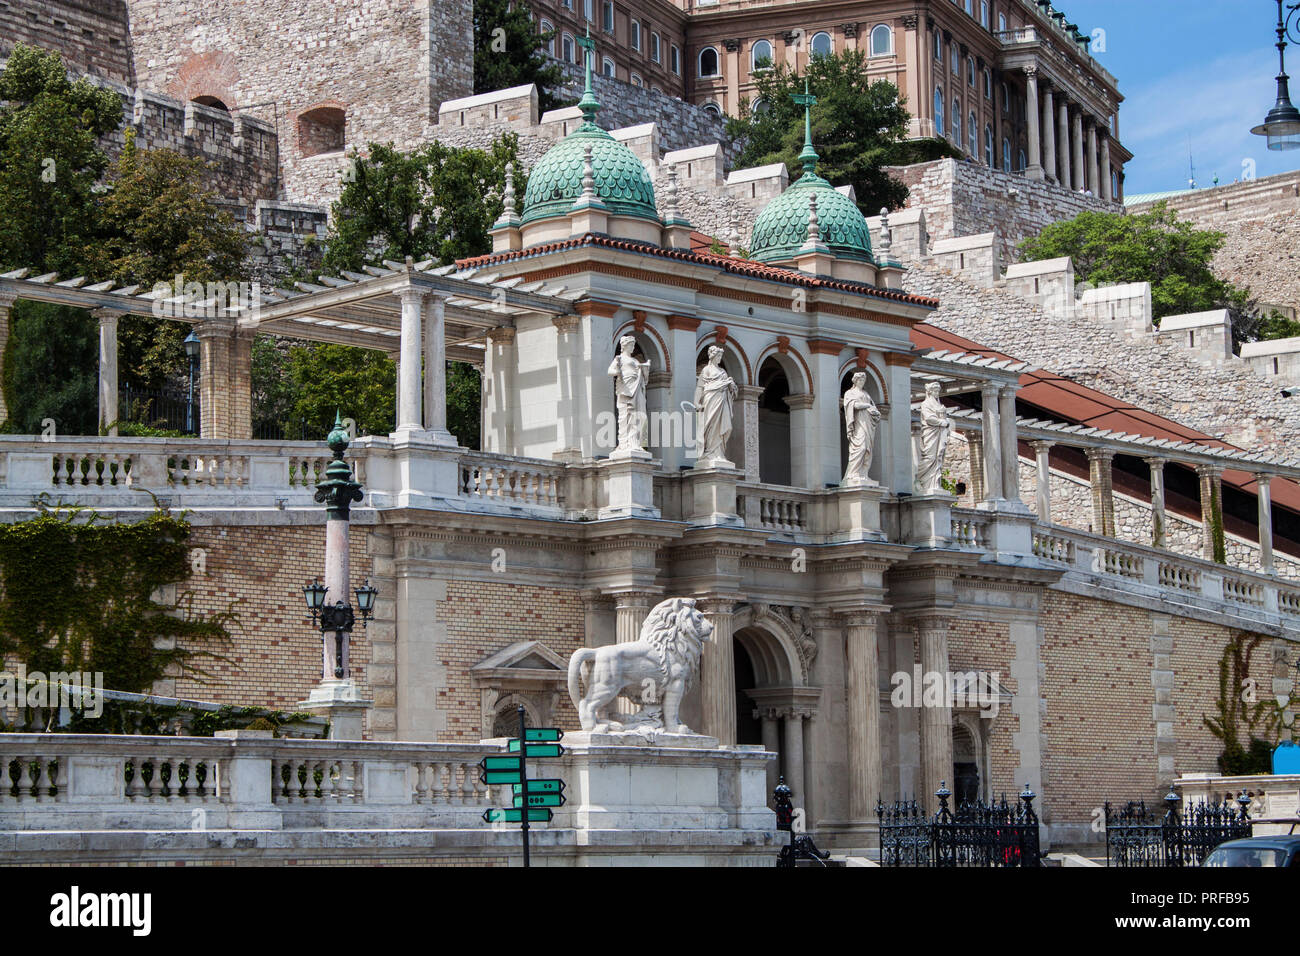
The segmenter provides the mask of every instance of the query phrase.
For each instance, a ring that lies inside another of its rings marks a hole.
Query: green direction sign
[[[487,771],[519,771],[521,767],[521,758],[506,756],[489,756],[483,758],[479,764],[480,769]],[[531,755],[531,748],[529,754]]]
[[[524,740],[528,742],[557,742],[561,740],[564,735],[562,730],[555,728],[525,728],[524,735]]]
[[[535,743],[529,742],[526,746],[525,756],[529,758],[548,758],[559,757],[565,752],[563,747],[559,744],[553,743]],[[522,743],[517,739],[511,739],[508,744],[508,751],[512,753],[519,753]]]
[[[512,784],[520,787],[522,778],[519,771],[481,771],[480,776],[480,781],[485,784],[491,785],[508,784]]]
[[[501,822],[506,823],[522,823],[525,809],[515,808],[517,809],[491,809],[485,810],[482,816],[485,821],[491,823]],[[548,808],[531,807],[526,810],[528,822],[551,822],[554,813]]]
[[[542,793],[536,794],[530,793],[527,798],[527,806],[532,807],[558,807],[565,805],[566,799],[562,793]],[[517,793],[513,798],[513,804],[515,808],[523,807],[525,798]]]
[[[554,793],[561,793],[565,788],[565,783],[559,779],[532,779],[528,781],[529,794]],[[516,796],[523,793],[523,782],[516,782],[512,790]]]

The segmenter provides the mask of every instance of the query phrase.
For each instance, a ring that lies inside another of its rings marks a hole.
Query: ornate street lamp
[[[351,503],[361,501],[363,497],[360,484],[354,481],[350,467],[343,456],[350,442],[341,420],[336,414],[336,424],[326,440],[334,456],[326,467],[324,479],[317,484],[314,499],[327,507],[326,583],[310,582],[301,589],[314,625],[318,627],[324,638],[332,632],[334,636],[333,676],[337,680],[344,679],[348,670],[345,655],[346,643],[356,621],[356,611],[346,599],[348,588],[347,531]],[[367,582],[354,590],[357,607],[364,627],[372,616],[377,589]],[[329,646],[326,640],[326,669],[328,665]],[[326,600],[331,596],[336,598],[332,604]]]
[[[193,402],[194,380],[196,363],[201,351],[201,343],[195,332],[192,330],[183,341],[183,345],[189,364],[189,382],[186,415],[186,432],[192,434],[194,430],[193,425]]]
[[[1289,94],[1288,76],[1285,69],[1284,53],[1288,38],[1293,42],[1300,43],[1300,35],[1296,31],[1296,16],[1300,8],[1300,2],[1287,5],[1284,11],[1284,0],[1277,0],[1278,16],[1276,31],[1279,56],[1279,73],[1277,77],[1277,98],[1274,106],[1267,115],[1264,123],[1252,129],[1251,133],[1267,137],[1267,145],[1270,150],[1287,150],[1300,149],[1300,111],[1292,104]]]

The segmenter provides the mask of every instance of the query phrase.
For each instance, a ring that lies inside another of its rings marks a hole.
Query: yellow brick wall
[[[957,620],[949,628],[949,650],[950,668],[955,672],[978,670],[998,673],[1000,682],[1012,693],[1017,692],[1016,682],[1011,676],[1011,661],[1014,655],[1010,642],[1009,627],[1005,623],[981,621]],[[990,777],[990,792],[995,795],[1018,793],[1025,782],[1015,780],[1015,771],[1020,763],[1019,755],[1013,745],[1013,735],[1019,731],[1020,718],[1004,703],[990,725],[988,742]]]

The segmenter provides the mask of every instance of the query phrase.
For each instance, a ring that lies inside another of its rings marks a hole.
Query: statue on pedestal
[[[737,385],[722,366],[723,349],[715,344],[708,349],[708,360],[698,373],[694,404],[697,414],[697,440],[701,449],[697,466],[721,465],[732,466],[726,456],[726,447],[733,429],[732,420],[733,403],[738,393]]]
[[[935,494],[943,491],[941,482],[944,459],[951,430],[949,411],[939,399],[940,387],[939,382],[929,382],[926,387],[926,397],[920,408],[920,452],[917,464],[916,485],[919,494]]]
[[[637,361],[633,354],[637,343],[633,336],[627,335],[620,338],[620,350],[609,366],[608,374],[614,378],[618,418],[618,451],[643,451],[648,443],[648,420],[646,400],[650,363]]]
[[[642,625],[639,641],[580,649],[571,656],[568,669],[568,688],[583,730],[605,733],[612,731],[694,733],[680,719],[680,703],[699,677],[704,642],[710,639],[713,627],[691,598],[674,598],[663,601],[651,610]],[[621,694],[643,709],[639,713],[612,720],[607,711]],[[581,693],[581,684],[586,683],[586,694]]]
[[[868,475],[871,463],[876,432],[882,415],[866,390],[866,372],[857,372],[853,375],[851,387],[842,396],[842,405],[849,448],[847,465],[842,481],[842,485],[869,484],[871,480]]]

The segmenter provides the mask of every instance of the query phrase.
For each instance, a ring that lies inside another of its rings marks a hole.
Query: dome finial
[[[590,26],[588,25],[586,34],[577,39],[577,44],[584,49],[585,82],[584,93],[578,104],[586,122],[594,122],[595,114],[602,108],[593,91],[593,79],[594,43],[590,36]]]
[[[805,89],[803,94],[796,93],[791,95],[795,104],[805,107],[805,141],[803,149],[798,158],[803,165],[805,172],[812,173],[815,168],[819,158],[812,144],[811,129],[811,108],[817,103],[817,99],[809,91],[809,79],[805,76]]]

